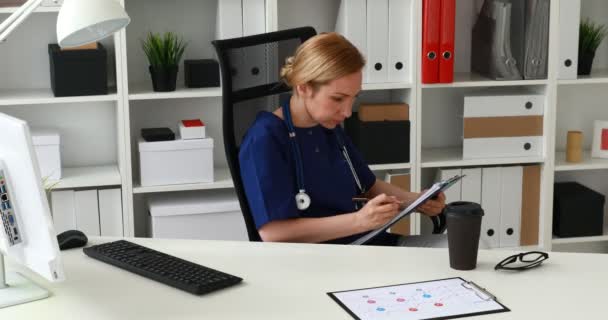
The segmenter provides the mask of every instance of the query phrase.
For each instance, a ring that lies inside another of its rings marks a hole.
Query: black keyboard
[[[90,257],[143,276],[191,293],[196,295],[200,295],[240,283],[243,279],[238,277],[203,266],[172,256],[123,240],[97,245],[83,249],[84,253]]]

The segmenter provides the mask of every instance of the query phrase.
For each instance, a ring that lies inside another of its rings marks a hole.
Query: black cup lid
[[[483,216],[484,212],[482,208],[478,203],[463,201],[458,201],[450,203],[446,206],[445,211],[447,215],[451,215],[460,216],[464,215],[475,216]]]

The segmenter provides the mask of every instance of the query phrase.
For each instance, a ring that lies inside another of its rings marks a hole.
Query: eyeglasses
[[[510,256],[506,258],[497,264],[494,269],[497,270],[510,270],[521,271],[536,267],[540,265],[543,261],[549,258],[548,253],[537,251],[531,251]]]

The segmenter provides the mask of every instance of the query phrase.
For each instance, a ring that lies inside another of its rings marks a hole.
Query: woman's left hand
[[[446,198],[444,193],[440,192],[436,198],[437,199],[430,199],[423,204],[417,208],[417,211],[428,216],[435,216],[440,214],[444,210]]]

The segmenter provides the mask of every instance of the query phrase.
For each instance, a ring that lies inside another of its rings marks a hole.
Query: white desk
[[[352,319],[346,312],[327,296],[326,292],[396,284],[459,276],[476,282],[496,295],[512,312],[476,317],[482,319],[606,319],[608,276],[608,255],[554,253],[538,268],[519,273],[497,272],[493,270],[494,264],[513,252],[500,250],[480,252],[477,269],[473,271],[458,271],[450,269],[447,249],[430,249],[291,244],[264,244],[260,243],[135,239],[137,243],[245,278],[240,285],[202,296],[195,296],[86,257],[79,248],[64,252],[64,264],[68,280],[62,283],[50,284],[38,278],[33,279],[51,290],[54,296],[44,300],[0,310],[0,319],[198,319]],[[100,243],[102,239],[94,239],[91,243]]]

